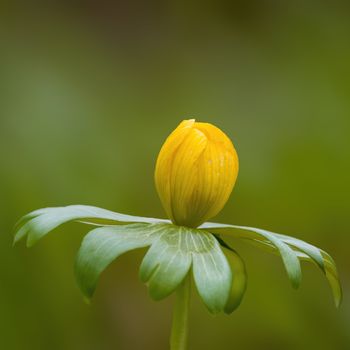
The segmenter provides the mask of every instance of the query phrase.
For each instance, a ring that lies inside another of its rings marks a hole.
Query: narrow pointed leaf
[[[322,253],[320,249],[308,243],[296,238],[284,235],[278,234],[276,233],[275,235],[280,238],[286,243],[291,246],[296,248],[300,251],[303,252],[311,258],[313,259],[316,264],[320,267],[322,271],[325,271],[324,259],[323,258]]]
[[[322,252],[322,256],[324,257],[325,267],[325,274],[327,278],[331,288],[333,294],[334,300],[336,307],[339,307],[342,301],[342,290],[337,270],[335,262],[329,254],[323,251]]]
[[[27,243],[28,247],[34,245],[38,240],[57,227],[65,223],[72,221],[78,221],[94,225],[103,225],[101,226],[137,222],[151,223],[164,222],[170,222],[167,220],[150,218],[127,215],[118,213],[92,206],[75,205],[64,207],[57,207],[40,209],[28,214],[21,219],[17,225],[14,241],[15,243],[26,236],[28,236]]]
[[[320,250],[324,263],[324,267],[322,270],[326,277],[330,286],[332,292],[335,305],[337,308],[341,305],[343,295],[342,294],[342,289],[337,270],[335,262],[329,254],[322,250]],[[304,253],[299,250],[296,250],[297,253],[300,260],[315,263],[314,259],[308,255]],[[294,249],[297,249],[295,246]]]
[[[337,307],[341,304],[342,298],[342,290],[335,262],[329,254],[322,250],[314,246],[299,239],[285,235],[269,232],[269,234],[284,242],[286,244],[294,251],[299,260],[311,262],[315,263],[320,268],[327,278],[333,294],[335,304]],[[253,236],[249,237],[242,231],[237,230],[236,232],[232,231],[228,233],[235,238],[247,239],[252,243],[270,252],[280,254],[280,252],[276,246],[269,240],[262,237],[257,237]],[[241,229],[243,226],[227,225],[211,223],[207,223],[201,226],[201,227],[217,233],[223,233],[225,226],[230,226],[233,228]]]
[[[171,294],[181,283],[190,269],[192,260],[190,252],[185,245],[186,238],[184,230],[180,227],[176,227],[172,225],[161,225],[163,228],[163,232],[160,232],[158,238],[153,244],[144,258],[140,268],[140,277],[142,281],[148,285],[150,295],[154,300],[159,300]]]
[[[270,232],[262,229],[244,226],[209,223],[205,223],[199,229],[204,229],[217,234],[224,234],[243,239],[247,239],[253,241],[267,241],[275,247],[279,251],[289,278],[294,288],[298,288],[301,282],[301,278],[302,276],[300,263],[298,258],[292,248],[278,237]]]
[[[140,223],[134,224],[106,227],[102,227],[92,230],[83,240],[77,256],[75,267],[77,282],[85,297],[89,299],[92,297],[100,275],[112,261],[125,252],[135,249],[145,247],[151,245],[154,239],[156,231],[153,224]]]
[[[232,283],[232,273],[229,264],[216,238],[208,232],[191,229],[187,229],[187,233],[186,237],[188,246],[192,253],[194,279],[198,292],[206,305],[210,312],[214,314],[224,310],[229,296]]]
[[[305,261],[315,263],[321,270],[325,275],[331,288],[334,300],[336,307],[340,306],[342,299],[342,290],[337,270],[336,265],[334,261],[330,255],[324,251],[318,248],[296,238],[284,235],[275,234],[282,238],[284,242],[290,245],[293,250],[295,251],[300,261]],[[275,254],[277,251],[273,245],[266,241],[257,241],[253,242]],[[322,263],[320,261],[320,257],[321,255]]]
[[[231,271],[225,256],[222,251],[217,241],[213,235],[204,231],[171,225],[158,224],[158,226],[162,226],[167,230],[164,232],[159,232],[157,240],[153,242],[152,246],[147,253],[142,263],[140,270],[140,276],[142,280],[148,284],[150,293],[153,298],[157,300],[166,296],[178,287],[187,274],[192,264],[193,273],[196,286],[199,293],[205,304],[210,312],[216,313],[224,310],[229,295],[232,279]]]
[[[244,262],[238,254],[231,248],[227,248],[223,247],[223,250],[232,270],[232,283],[230,293],[224,311],[228,314],[232,313],[233,311],[237,309],[241,302],[245,293],[247,285],[247,276]]]
[[[53,208],[42,208],[33,211],[27,214],[22,217],[18,221],[15,225],[15,229],[18,230],[24,224],[31,219],[42,214]]]

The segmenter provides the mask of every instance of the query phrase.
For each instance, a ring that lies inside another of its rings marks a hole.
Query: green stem
[[[189,273],[182,283],[178,288],[176,294],[176,299],[174,309],[170,342],[170,350],[187,350],[188,326],[189,315],[190,293],[190,275]]]

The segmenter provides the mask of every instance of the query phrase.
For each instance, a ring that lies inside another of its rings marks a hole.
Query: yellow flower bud
[[[220,212],[230,196],[236,180],[239,166],[237,154],[230,139],[218,128],[211,124],[197,122],[193,119],[183,121],[168,137],[162,147],[157,160],[155,172],[155,181],[157,190],[167,214],[174,224],[192,227],[197,227]]]

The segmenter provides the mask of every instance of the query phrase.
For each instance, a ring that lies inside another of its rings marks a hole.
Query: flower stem
[[[174,309],[170,342],[170,350],[187,350],[188,326],[189,315],[190,293],[191,290],[190,285],[191,283],[190,278],[190,274],[188,274],[182,283],[178,288],[176,292],[176,299]]]

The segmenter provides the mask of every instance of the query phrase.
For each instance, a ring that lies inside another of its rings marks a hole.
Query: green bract
[[[77,281],[85,297],[90,299],[93,295],[100,275],[112,261],[122,254],[133,249],[149,247],[140,267],[140,279],[148,285],[150,296],[157,301],[173,293],[191,270],[199,294],[211,313],[225,312],[230,313],[238,307],[245,292],[247,279],[244,263],[238,254],[224,242],[224,237],[231,237],[247,241],[281,256],[288,275],[294,287],[298,287],[301,281],[300,260],[314,262],[325,274],[332,289],[336,305],[340,305],[342,294],[335,264],[331,257],[324,251],[298,239],[260,229],[243,226],[207,223],[196,229],[173,225],[170,221],[166,220],[126,215],[90,206],[74,205],[65,207],[48,208],[37,210],[23,217],[16,226],[15,242],[27,236],[27,245],[31,246],[52,230],[66,222],[75,221],[96,226],[85,237],[78,252],[75,267]]]

